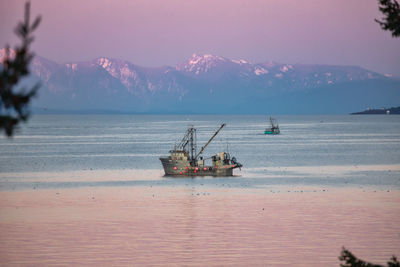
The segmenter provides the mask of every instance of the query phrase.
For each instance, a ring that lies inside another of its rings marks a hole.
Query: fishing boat
[[[164,169],[165,176],[172,176],[176,177],[183,176],[233,176],[233,169],[242,167],[242,165],[237,161],[235,157],[231,158],[229,153],[224,151],[216,154],[207,159],[202,156],[202,154],[206,148],[226,124],[222,124],[220,127],[197,154],[196,134],[196,130],[193,126],[189,126],[185,135],[180,143],[175,146],[173,150],[169,151],[170,155],[166,157],[159,157]],[[205,160],[211,160],[211,164],[206,165]]]
[[[279,126],[275,118],[270,117],[270,122],[271,126],[270,127],[265,129],[264,134],[273,135],[281,134],[280,133],[280,131]]]

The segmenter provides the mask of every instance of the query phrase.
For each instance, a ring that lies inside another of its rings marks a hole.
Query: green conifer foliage
[[[21,79],[29,74],[29,65],[33,57],[33,55],[28,48],[34,39],[32,33],[38,26],[41,20],[40,16],[37,17],[31,25],[30,20],[30,4],[28,1],[25,5],[25,14],[24,21],[19,23],[15,30],[16,35],[21,39],[22,43],[21,45],[15,48],[15,54],[11,55],[9,47],[6,47],[6,51],[4,59],[0,66],[0,131],[4,130],[7,136],[11,137],[19,122],[28,120],[29,115],[28,104],[39,88],[39,84],[37,84],[31,88],[16,88]]]
[[[384,14],[384,18],[380,20],[375,19],[376,22],[380,24],[380,25],[383,30],[387,30],[391,32],[393,37],[400,37],[400,7],[399,3],[395,0],[379,0],[379,10]]]

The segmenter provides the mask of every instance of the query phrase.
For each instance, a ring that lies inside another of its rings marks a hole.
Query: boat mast
[[[188,130],[189,138],[190,154],[190,159],[193,163],[194,162],[196,153],[196,129],[194,127],[190,127]]]
[[[195,156],[195,159],[199,158],[198,157],[205,149],[209,144],[215,137],[219,132],[226,124],[224,122],[220,127],[209,140],[201,149],[199,153]]]
[[[270,118],[271,128],[278,128],[278,124],[275,119],[274,120],[271,116]]]

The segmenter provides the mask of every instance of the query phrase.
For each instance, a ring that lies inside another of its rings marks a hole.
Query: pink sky
[[[126,59],[136,64],[146,66],[174,65],[183,61],[194,53],[210,53],[234,59],[242,58],[254,63],[272,60],[284,63],[311,63],[345,65],[358,65],[382,73],[389,73],[400,76],[400,39],[393,39],[389,32],[383,32],[373,18],[381,18],[377,0],[208,0],[56,0],[32,0],[32,13],[43,15],[43,21],[37,32],[33,48],[37,54],[60,63],[71,61],[81,61],[103,56]],[[0,5],[0,47],[8,43],[13,44],[17,43],[12,30],[23,15],[23,0],[1,0]]]

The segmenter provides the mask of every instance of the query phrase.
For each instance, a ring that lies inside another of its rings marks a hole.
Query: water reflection
[[[5,192],[0,195],[0,256],[2,264],[31,265],[162,265],[219,266],[223,265],[316,266],[337,266],[340,249],[344,245],[362,258],[382,264],[393,254],[399,254],[400,230],[400,192],[351,189],[331,189],[323,191],[316,188],[281,188],[277,194],[264,189],[213,188],[199,185],[190,187],[138,187],[92,188]]]

